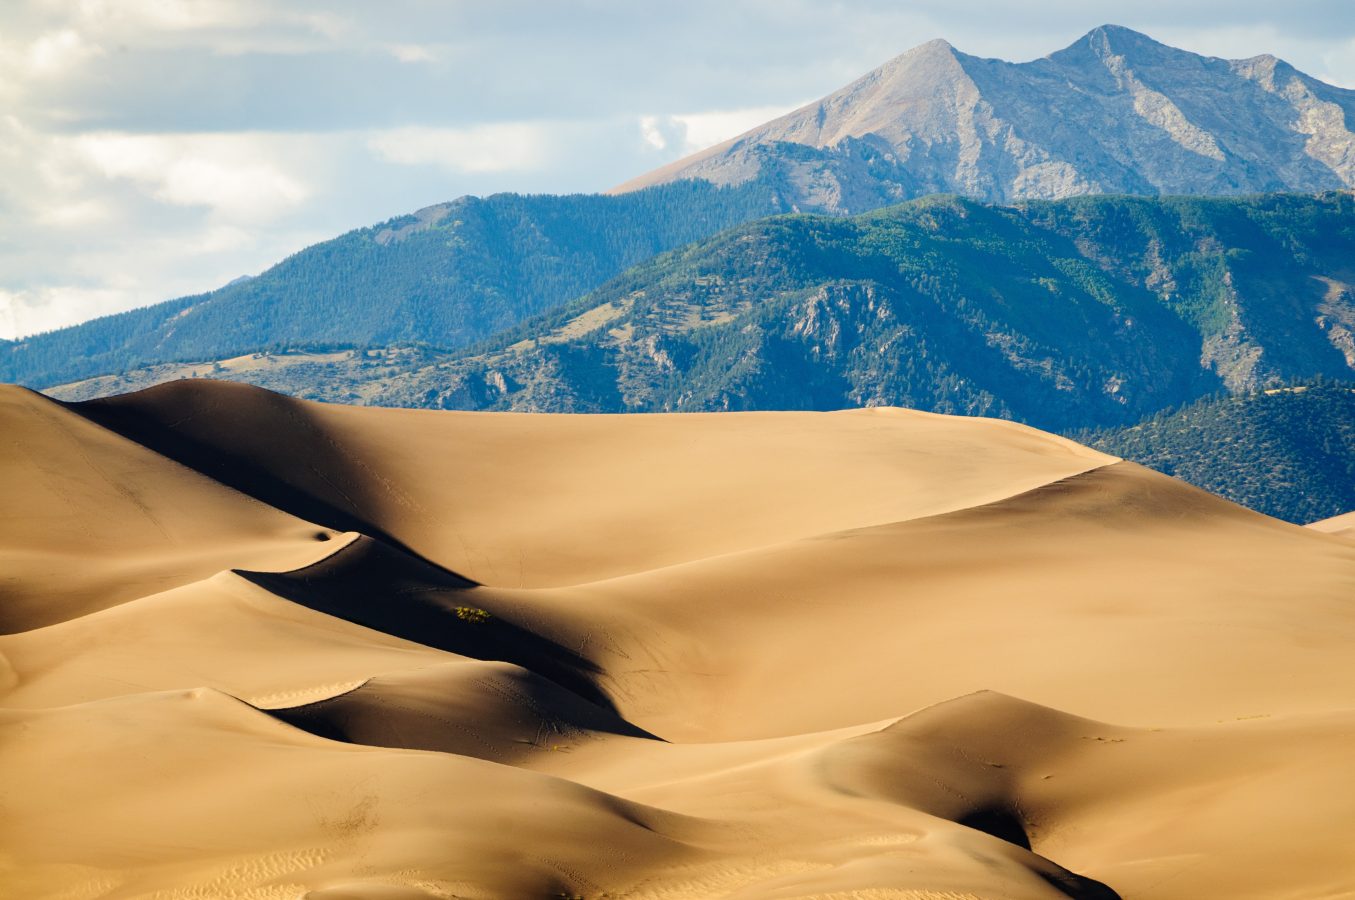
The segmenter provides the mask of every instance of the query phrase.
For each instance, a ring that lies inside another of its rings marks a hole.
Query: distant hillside
[[[447,366],[459,359],[454,353],[413,346],[395,346],[372,348],[311,348],[300,346],[281,350],[252,353],[219,360],[161,363],[113,375],[97,376],[45,389],[44,393],[61,400],[78,401],[132,392],[164,383],[189,379],[209,379],[246,383],[305,399],[357,405],[422,406],[437,402],[437,391],[426,391],[424,397],[410,394],[410,385],[442,366]]]
[[[1127,424],[1220,390],[1241,393],[1316,377],[1349,378],[1355,355],[1355,196],[1335,193],[1313,197],[1282,195],[1230,199],[1089,197],[1000,208],[954,198],[931,198],[850,219],[786,215],[743,225],[635,267],[591,294],[457,353],[401,348],[253,355],[190,366],[154,367],[58,388],[55,396],[83,399],[186,376],[232,377],[310,398],[397,406],[566,411],[821,409],[888,404],[946,412],[1002,416],[1059,430]]]
[[[424,361],[403,373],[388,372],[365,401],[385,405],[560,411],[819,409],[888,404],[946,412],[996,415],[1057,429],[1125,424],[1220,390],[1243,392],[1317,376],[1350,377],[1355,354],[1355,196],[1333,194],[1223,199],[1082,198],[1001,208],[953,198],[933,198],[850,219],[787,215],[748,224],[641,265],[577,302],[521,325],[453,360]]]
[[[694,178],[727,185],[763,179],[803,211],[856,212],[931,193],[950,192],[994,202],[1059,198],[1090,193],[1169,194],[1230,194],[1287,190],[1309,192],[1355,186],[1355,92],[1325,84],[1268,55],[1240,61],[1212,58],[1169,47],[1124,27],[1102,26],[1053,55],[1022,64],[974,57],[938,39],[917,47],[820,100],[726,142],[624,184],[617,191]]]
[[[1184,480],[1236,502],[1288,521],[1304,524],[1355,509],[1355,384],[1317,383],[1226,397],[1207,398],[1172,413],[1163,413],[1135,426],[1074,434],[1073,437],[1107,453],[1127,458]]]
[[[742,222],[786,208],[760,182],[723,190],[702,182],[688,182],[616,197],[591,195],[466,197],[342,236],[301,251],[255,278],[239,280],[211,293],[170,301],[12,343],[0,343],[0,380],[40,387],[178,361],[213,360],[298,345],[326,347],[413,344],[445,349],[460,348],[584,293],[637,262]]]

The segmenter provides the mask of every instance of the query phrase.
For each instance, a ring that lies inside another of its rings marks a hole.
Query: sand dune
[[[328,540],[332,533],[237,492],[70,413],[52,401],[22,388],[0,385],[0,429],[7,438],[0,450],[0,490],[5,498],[5,513],[0,519],[0,566],[5,574],[5,602],[0,611],[0,631],[15,631],[48,624],[202,578],[231,565],[293,566],[310,555],[317,538]]]
[[[1109,462],[1112,458],[1057,437],[998,420],[966,420],[892,408],[824,414],[782,413],[651,415],[628,417],[621,437],[616,415],[511,415],[360,408],[305,403],[241,384],[184,381],[133,394],[74,405],[76,412],[256,497],[309,520],[382,538],[483,584],[534,587],[585,582],[849,528],[898,521],[986,503]]]
[[[829,535],[566,590],[536,592],[537,606],[616,624],[587,632],[621,710],[639,724],[666,737],[704,740],[761,737],[872,720],[977,690],[995,689],[1087,716],[1154,726],[1345,706],[1354,696],[1355,664],[1347,650],[1355,639],[1355,606],[1350,602],[1355,548],[1248,511],[1132,464],[1118,463],[992,504],[937,517]],[[795,704],[767,703],[772,695],[793,695]]]
[[[256,587],[236,574],[224,574],[69,621],[19,634],[0,636],[0,655],[22,676],[2,701],[8,706],[30,708],[65,705],[110,697],[190,686],[208,686],[262,706],[286,706],[333,696],[364,682],[375,672],[392,672],[435,665],[458,657],[305,609]]]
[[[71,407],[13,388],[0,393],[6,435],[0,715],[0,896],[82,898],[730,897],[735,898],[1301,898],[1355,895],[1348,845],[1355,823],[1355,787],[1346,774],[1355,742],[1355,542],[1261,516],[1154,473],[1021,426],[892,410],[676,416],[515,416],[322,407],[240,386],[193,382]]]
[[[658,739],[620,718],[613,710],[586,700],[549,679],[510,663],[458,661],[376,677],[346,693],[301,706],[276,710],[275,717],[320,736],[364,745],[450,752],[505,763],[535,751],[562,751],[603,733]]]
[[[1346,538],[1355,537],[1355,512],[1349,512],[1340,515],[1310,523],[1306,526],[1316,531]]]

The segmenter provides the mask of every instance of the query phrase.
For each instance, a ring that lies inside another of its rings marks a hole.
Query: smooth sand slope
[[[82,898],[732,897],[737,898],[1297,898],[1354,896],[1355,780],[1355,541],[1263,517],[1156,474],[1027,427],[895,410],[671,416],[516,416],[323,407],[232,384],[191,382],[70,407],[15,388],[0,390],[5,442],[0,677],[0,896]]]
[[[1317,531],[1346,538],[1355,538],[1355,512],[1348,512],[1343,514],[1314,522],[1306,526]]]
[[[0,633],[48,624],[202,578],[231,565],[296,565],[313,554],[315,542],[332,537],[323,529],[241,494],[66,411],[42,396],[17,388],[0,385],[0,495],[5,499],[0,519],[0,571],[4,572],[5,601],[0,610]]]

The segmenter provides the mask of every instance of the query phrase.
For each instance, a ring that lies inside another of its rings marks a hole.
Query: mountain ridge
[[[569,412],[750,409],[824,409],[877,405],[1006,417],[1056,430],[1131,424],[1155,412],[1222,391],[1240,393],[1315,377],[1350,379],[1355,354],[1355,197],[1339,192],[1317,196],[1269,195],[1246,198],[1084,197],[1000,207],[956,197],[927,198],[853,217],[786,215],[748,223],[642,263],[590,293],[456,353],[375,350],[224,361],[236,370],[221,375],[316,399],[395,406]],[[82,399],[212,371],[199,366],[131,371],[124,377],[67,385],[51,392],[65,399]]]
[[[223,358],[298,345],[335,347],[417,345],[453,350],[515,324],[522,318],[575,297],[643,259],[737,223],[783,209],[759,183],[724,189],[693,181],[628,196],[495,194],[484,198],[467,196],[346,233],[293,254],[258,276],[201,294],[178,298],[0,345],[0,379],[39,387],[156,364],[207,358]]]
[[[1058,198],[1086,193],[1244,193],[1281,190],[1314,191],[1355,186],[1355,92],[1322,83],[1268,54],[1238,61],[1203,56],[1168,46],[1123,26],[1104,25],[1065,48],[1030,62],[1014,63],[965,54],[943,40],[932,40],[901,54],[843,88],[735,138],[615,187],[616,193],[684,178],[700,178],[719,184],[737,184],[782,167],[792,170],[783,180],[798,210],[862,212],[852,197],[883,193],[900,200],[926,193],[953,192],[992,202]],[[850,163],[870,152],[880,164],[869,179]]]
[[[1355,249],[1355,197],[1338,192],[1317,197],[1191,198],[1084,197],[999,208],[960,198],[930,198],[854,217],[784,216],[744,225],[635,268],[594,293],[413,379],[421,405],[532,411],[615,411],[786,408],[813,409],[892,404],[939,412],[1002,416],[1053,430],[1133,423],[1148,414],[1223,390],[1243,392],[1316,376],[1347,379],[1355,362],[1355,279],[1348,262]]]
[[[506,381],[438,383],[470,349],[508,334],[576,351],[575,335],[532,335],[525,321],[541,324],[657,254],[701,245],[733,226],[801,208],[833,215],[898,205],[917,192],[1057,194],[1107,189],[1044,148],[1087,133],[1106,137],[1087,158],[1107,171],[1137,173],[1136,153],[1162,157],[1153,164],[1199,194],[1232,194],[1253,182],[1269,187],[1312,183],[1315,172],[1339,178],[1306,150],[1355,169],[1355,138],[1344,125],[1355,93],[1321,85],[1271,56],[1231,62],[1178,50],[1127,29],[1107,26],[1049,56],[1023,64],[980,59],[937,40],[903,54],[822,101],[761,127],[810,142],[736,140],[739,182],[720,185],[698,178],[615,195],[465,197],[311,246],[248,282],[0,346],[0,377],[70,396],[90,396],[184,375],[223,374],[341,402],[477,406],[516,392]],[[1292,283],[1244,277],[1257,263],[1215,252],[1233,240],[1225,233],[1200,245],[1173,276],[1159,258],[1184,241],[1177,199],[1163,198],[1156,206],[1107,199],[1096,229],[1123,229],[1134,241],[1132,273],[1102,237],[1080,234],[1076,211],[1060,238],[1033,236],[976,207],[952,223],[984,221],[1063,265],[1104,270],[1104,276],[1133,283],[1134,306],[1181,319],[1174,342],[1205,340],[1187,371],[1203,370],[1205,382],[1114,417],[1055,418],[1042,424],[1061,428],[1121,424],[1222,388],[1241,390],[1314,375],[1343,378],[1348,363],[1285,360],[1295,334],[1312,343],[1311,325],[1290,323],[1267,343],[1226,303],[1232,277],[1260,288],[1277,309],[1305,305],[1326,336],[1320,352],[1355,358],[1355,320],[1344,299],[1355,276],[1332,259]],[[870,366],[875,373],[932,372],[902,394],[859,385],[793,399],[793,407],[889,402],[1018,416],[1001,390],[970,391],[959,382],[934,383],[937,348],[899,344]],[[1035,361],[979,335],[978,357],[1007,354],[1023,372],[1104,368],[1093,355],[1071,364],[1059,340],[1045,341]],[[1280,113],[1292,117],[1285,146],[1305,151],[1239,180],[1229,174],[1251,145],[1269,141]],[[602,304],[569,327],[580,334],[620,315],[617,304]],[[1142,177],[1120,178],[1119,187],[1154,196],[1165,188],[1150,166]],[[878,279],[843,269],[835,275],[834,300],[852,305],[844,286]],[[1304,212],[1291,200],[1255,200],[1308,216],[1335,195],[1322,195]],[[556,372],[545,370],[513,376],[515,383],[561,384]],[[811,384],[822,359],[795,363],[802,371],[784,386]],[[1078,286],[1082,274],[1042,270],[1042,283]],[[1216,141],[1216,124],[1236,119],[1242,138]],[[919,124],[945,128],[894,152]],[[1070,90],[1084,98],[1052,119],[1045,115]],[[744,297],[718,315],[739,315],[765,298]],[[949,248],[994,261],[980,245],[963,249],[968,235]],[[945,136],[961,124],[972,132],[963,148]],[[1262,252],[1287,254],[1286,242],[1272,234]],[[590,402],[606,407],[620,402],[610,388]],[[1086,259],[1068,240],[1100,248]],[[1026,298],[1028,284],[1009,283],[1003,289]],[[1137,121],[1135,132],[1116,132],[1120,119]],[[1251,86],[1243,100],[1228,99],[1237,85]],[[1195,286],[1183,292],[1172,286],[1178,275]],[[768,377],[784,360],[762,359]],[[977,283],[965,289],[978,296],[995,290]],[[1068,392],[1055,392],[1055,408],[1067,407]],[[546,398],[545,409],[577,402]],[[927,236],[932,253],[951,252]],[[763,336],[780,327],[763,321]]]

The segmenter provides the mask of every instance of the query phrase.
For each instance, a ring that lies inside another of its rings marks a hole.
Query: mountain
[[[1155,412],[1224,390],[1241,393],[1318,376],[1349,379],[1355,360],[1355,195],[1334,193],[1233,198],[1087,197],[998,208],[959,198],[931,198],[856,217],[782,216],[750,223],[644,263],[589,295],[457,355],[379,354],[250,363],[290,392],[326,399],[360,398],[375,405],[580,412],[835,408],[882,405],[1006,417],[1056,430],[1131,424]],[[166,379],[133,375],[119,383],[76,385],[54,392],[74,399]],[[254,381],[249,365],[235,377]]]
[[[804,211],[855,212],[930,193],[955,193],[999,203],[1094,193],[1167,194],[1224,194],[1289,190],[1307,192],[1355,186],[1355,92],[1324,84],[1272,56],[1227,61],[1172,48],[1126,28],[1108,25],[1095,29],[1068,48],[1033,62],[1016,63],[970,56],[939,40],[921,45],[824,98],[726,142],[619,186],[618,192],[689,178],[729,185],[762,179]]]
[[[0,380],[42,387],[76,379],[183,360],[219,359],[299,344],[332,348],[415,344],[447,349],[459,348],[582,294],[635,263],[744,221],[784,209],[759,182],[725,190],[700,182],[688,182],[618,197],[593,195],[465,197],[338,237],[303,250],[254,278],[236,280],[217,291],[158,304],[0,346]]]
[[[1267,514],[1296,523],[1307,523],[1355,510],[1355,385],[1319,382],[1232,396],[1207,398],[1173,412],[1164,412],[1133,426],[1078,433],[1078,439],[1105,452],[1133,460]]]
[[[742,222],[795,209],[839,214],[863,212],[927,194],[949,192],[1001,203],[1090,193],[1209,194],[1283,190],[1316,191],[1355,185],[1355,137],[1349,129],[1355,94],[1314,80],[1270,56],[1232,63],[1175,50],[1126,29],[1106,26],[1049,58],[1019,65],[967,56],[938,41],[916,48],[820,102],[620,188],[616,196],[470,196],[347,234],[302,251],[261,275],[225,287],[0,346],[0,379],[40,388],[178,363],[224,360],[288,348],[352,353],[364,347],[454,351],[591,291],[629,266]]]

